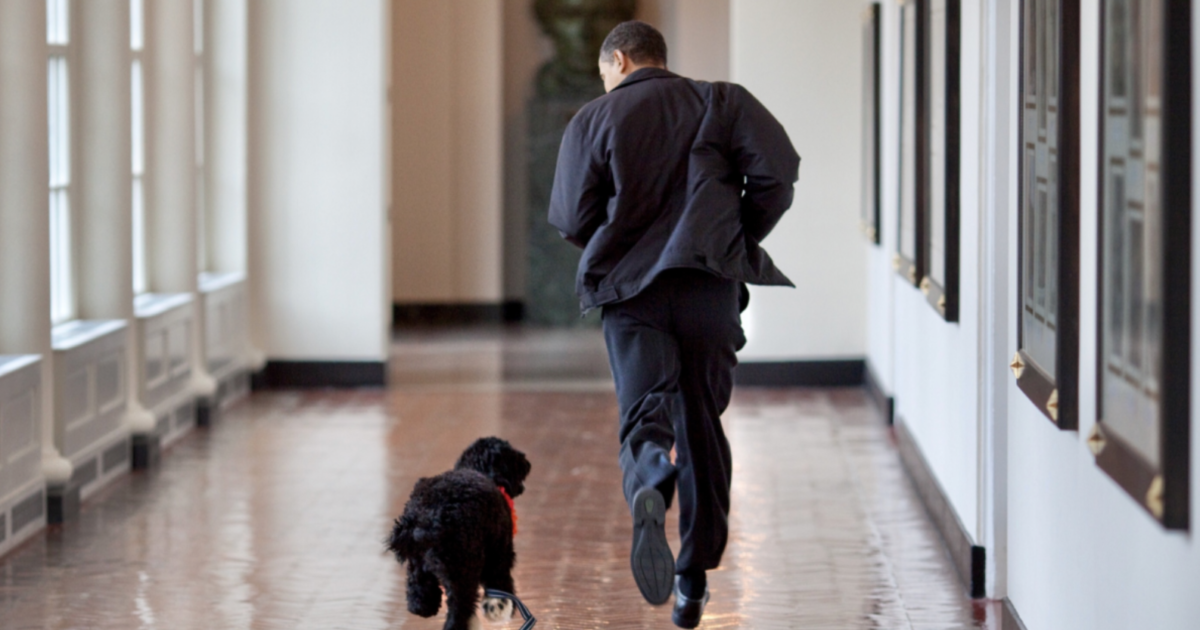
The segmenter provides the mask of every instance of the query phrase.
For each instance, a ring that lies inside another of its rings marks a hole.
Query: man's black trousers
[[[623,490],[628,503],[642,487],[657,487],[670,506],[677,485],[681,540],[675,571],[708,570],[718,566],[727,541],[732,465],[730,449],[719,418],[729,404],[737,350],[745,344],[739,313],[740,284],[699,270],[678,269],[661,273],[648,288],[629,300],[603,307],[603,326],[620,409],[620,463],[623,473]],[[674,464],[669,458],[672,446],[677,450]]]

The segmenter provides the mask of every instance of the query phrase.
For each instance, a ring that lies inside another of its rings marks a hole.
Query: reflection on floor
[[[16,628],[311,629],[441,628],[441,618],[422,620],[405,612],[403,570],[382,552],[382,539],[417,478],[446,470],[471,438],[491,434],[503,436],[528,453],[534,465],[526,494],[517,500],[521,526],[516,576],[519,593],[545,628],[670,628],[670,606],[652,607],[642,601],[628,570],[629,523],[616,469],[615,405],[602,341],[595,331],[559,333],[477,328],[469,331],[401,333],[394,347],[390,388],[383,390],[258,393],[224,416],[216,427],[194,434],[167,453],[159,469],[127,478],[87,504],[79,521],[48,530],[0,561],[0,627]],[[994,627],[992,606],[972,607],[900,467],[886,429],[858,390],[746,390],[738,391],[726,421],[735,456],[732,537],[723,567],[709,578],[713,596],[703,628],[904,629]]]

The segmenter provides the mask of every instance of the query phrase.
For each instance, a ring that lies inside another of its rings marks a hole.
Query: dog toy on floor
[[[443,630],[469,630],[479,624],[475,613],[480,585],[485,589],[484,614],[490,621],[510,620],[515,605],[526,621],[525,630],[532,628],[535,621],[516,597],[511,571],[515,561],[513,539],[516,529],[516,515],[512,500],[521,495],[531,465],[523,454],[501,438],[489,437],[477,440],[463,452],[452,471],[418,480],[400,518],[396,519],[387,547],[407,569],[407,603],[409,612],[424,617],[435,616],[440,608],[443,588],[446,595],[447,615]]]
[[[524,622],[519,630],[532,630],[536,624],[536,618],[534,618],[527,607],[514,595],[504,592],[488,588],[485,592],[485,596],[493,600],[508,600],[512,602],[520,614]]]

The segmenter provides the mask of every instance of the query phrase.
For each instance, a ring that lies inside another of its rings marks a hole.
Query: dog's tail
[[[438,540],[437,530],[432,523],[426,523],[412,514],[407,512],[395,520],[391,534],[386,542],[388,550],[394,554],[397,560],[402,563],[407,559],[420,556]]]

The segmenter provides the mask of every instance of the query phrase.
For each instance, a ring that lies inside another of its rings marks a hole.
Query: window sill
[[[74,349],[103,337],[126,327],[126,322],[122,320],[74,320],[57,325],[52,328],[52,348],[56,351],[64,351]]]
[[[145,293],[134,297],[134,308],[135,316],[139,319],[146,319],[158,316],[192,302],[192,295],[184,293],[160,294],[156,293]]]
[[[20,370],[39,361],[40,355],[0,355],[0,378]]]
[[[241,272],[203,272],[199,274],[199,291],[202,293],[212,293],[229,287],[244,281],[245,279],[245,274]]]

